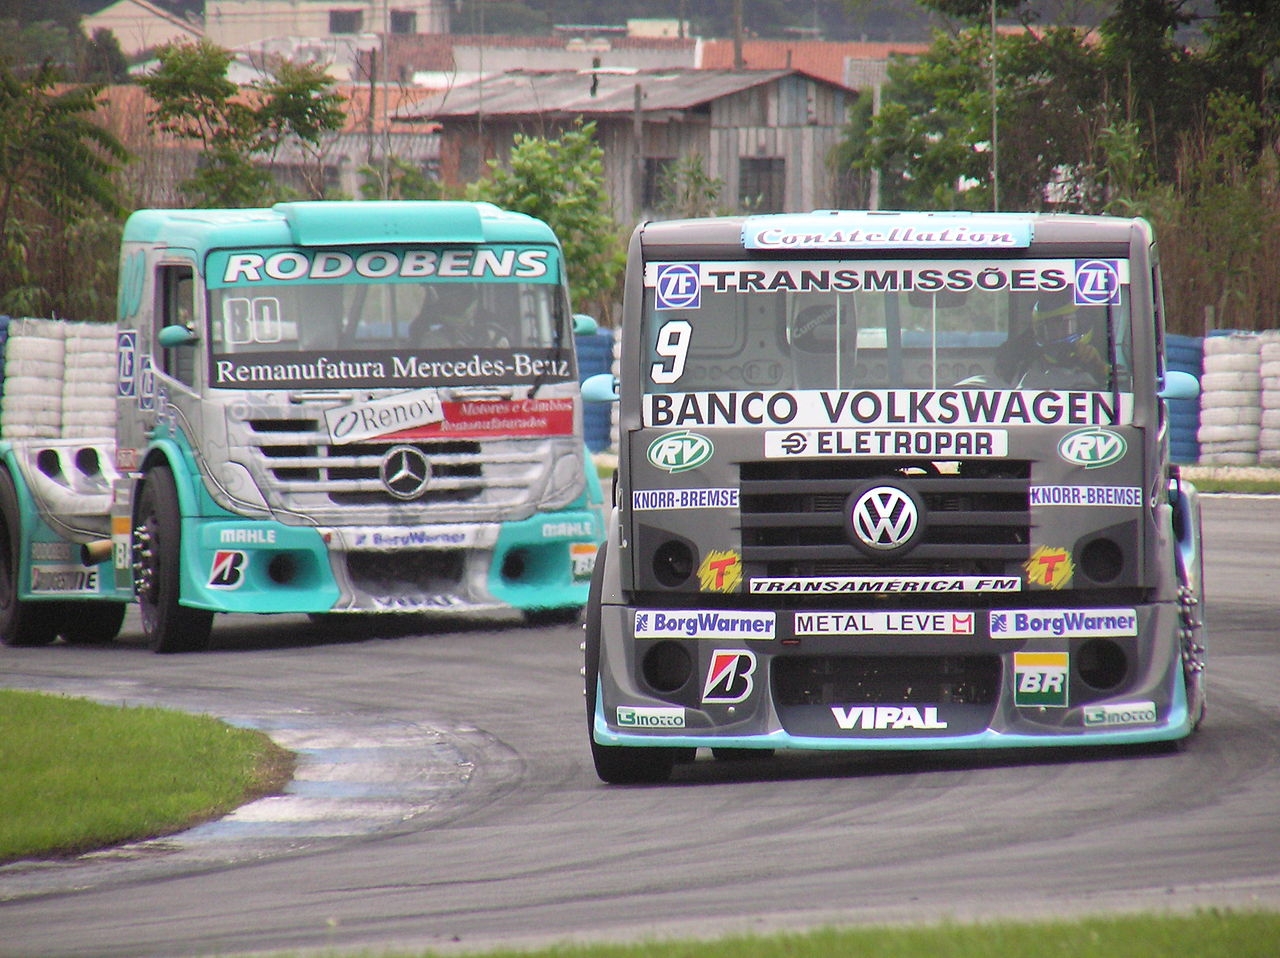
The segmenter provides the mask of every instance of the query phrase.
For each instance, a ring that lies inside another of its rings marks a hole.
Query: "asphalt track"
[[[1280,498],[1212,497],[1205,504],[1209,597],[1209,711],[1206,725],[1182,751],[1078,750],[935,756],[811,756],[729,763],[700,758],[663,787],[610,788],[597,782],[586,746],[577,629],[477,627],[377,639],[335,638],[300,618],[237,617],[217,622],[214,651],[197,656],[155,656],[144,649],[132,618],[121,640],[104,648],[0,649],[0,684],[207,712],[265,730],[301,755],[300,773],[289,791],[190,832],[67,861],[18,863],[0,868],[0,955],[195,955],[319,949],[431,949],[444,952],[589,940],[635,940],[884,921],[912,922],[1211,907],[1280,909],[1280,656],[1276,655],[1280,576]]]

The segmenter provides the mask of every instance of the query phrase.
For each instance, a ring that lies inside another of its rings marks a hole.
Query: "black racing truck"
[[[719,758],[752,750],[922,750],[1168,742],[1190,735],[1204,714],[1204,638],[1199,507],[1196,492],[1169,461],[1167,399],[1196,396],[1195,377],[1165,369],[1159,258],[1152,230],[1143,219],[1074,215],[820,211],[643,223],[629,246],[619,372],[587,380],[584,398],[620,402],[614,501],[588,602],[584,651],[589,738],[597,772],[605,782],[661,781],[701,747]]]

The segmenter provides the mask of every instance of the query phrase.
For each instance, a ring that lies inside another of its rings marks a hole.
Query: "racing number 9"
[[[651,380],[657,384],[673,384],[681,378],[685,367],[692,330],[689,322],[685,320],[670,320],[659,329],[655,351],[662,361],[653,363],[651,367]]]

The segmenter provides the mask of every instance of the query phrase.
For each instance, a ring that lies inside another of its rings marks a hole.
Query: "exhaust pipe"
[[[106,561],[112,556],[114,543],[110,538],[82,544],[80,552],[81,564],[87,566],[96,565]]]

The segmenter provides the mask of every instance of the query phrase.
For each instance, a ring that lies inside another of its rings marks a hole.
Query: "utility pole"
[[[743,9],[742,0],[734,0],[733,9],[734,64],[734,70],[743,70],[745,66],[743,51]]]
[[[998,150],[997,45],[996,0],[990,0],[990,23],[991,45],[990,74],[991,124],[990,148],[991,161],[992,212],[999,212]]]

